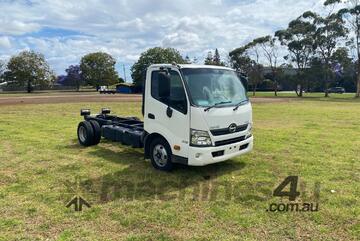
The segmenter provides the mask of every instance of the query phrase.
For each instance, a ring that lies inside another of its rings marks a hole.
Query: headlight
[[[249,127],[248,128],[249,132],[252,132],[252,123],[249,123],[248,125]]]
[[[212,142],[208,132],[206,131],[197,130],[191,129],[190,132],[191,145],[196,146],[200,146],[204,147],[208,146],[212,146]]]

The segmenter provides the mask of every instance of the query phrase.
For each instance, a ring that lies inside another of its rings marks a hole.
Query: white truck
[[[252,124],[252,107],[247,96],[239,74],[230,68],[214,66],[164,64],[151,65],[147,70],[143,91],[142,109],[144,122],[135,117],[120,117],[110,114],[110,110],[105,108],[98,115],[90,115],[90,110],[86,109],[80,111],[85,120],[79,123],[77,133],[80,144],[84,146],[97,145],[102,137],[126,145],[130,145],[135,148],[144,148],[145,158],[150,158],[153,166],[157,169],[168,171],[172,169],[174,163],[196,166],[201,166],[224,161],[251,151],[253,147]]]
[[[100,86],[99,90],[98,90],[100,94],[116,94],[116,90],[114,89],[110,89],[106,86]]]

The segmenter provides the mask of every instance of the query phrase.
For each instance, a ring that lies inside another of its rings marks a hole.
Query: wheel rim
[[[168,160],[168,154],[164,146],[160,144],[159,144],[155,146],[153,150],[153,158],[155,162],[158,166],[163,167],[167,164]]]
[[[78,135],[81,142],[85,142],[87,138],[87,134],[86,133],[85,127],[81,126],[79,128]]]

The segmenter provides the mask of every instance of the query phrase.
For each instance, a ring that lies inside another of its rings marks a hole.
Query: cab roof
[[[181,68],[201,68],[216,69],[233,70],[233,69],[226,67],[222,66],[206,65],[188,64],[176,64],[176,66],[179,66]],[[157,68],[162,67],[166,68],[173,67],[175,66],[172,64],[154,64],[149,67],[150,68]]]

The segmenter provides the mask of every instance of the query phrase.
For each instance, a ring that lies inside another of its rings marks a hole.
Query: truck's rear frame
[[[124,145],[129,145],[135,148],[142,148],[144,145],[144,122],[135,117],[121,117],[113,115],[110,115],[110,109],[103,108],[100,114],[94,115],[90,115],[90,110],[81,110],[81,115],[84,116],[85,121],[96,121],[99,125],[101,129],[101,136],[109,140],[120,143]]]

